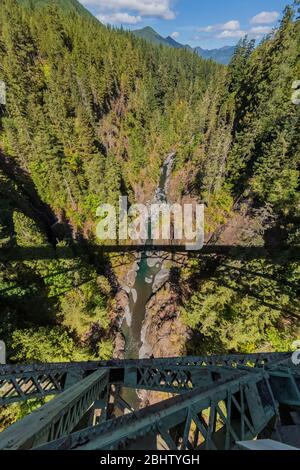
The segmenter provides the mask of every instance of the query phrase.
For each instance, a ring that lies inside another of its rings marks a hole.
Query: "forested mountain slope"
[[[199,59],[186,51],[160,50],[153,46],[147,46],[125,33],[110,30],[75,14],[64,17],[55,7],[31,12],[20,9],[12,0],[1,16],[2,77],[9,87],[7,112],[9,116],[3,119],[4,134],[3,151],[7,156],[12,155],[23,169],[29,172],[41,198],[48,203],[59,217],[66,217],[76,231],[86,231],[94,215],[99,199],[109,200],[118,197],[122,183],[130,193],[142,180],[141,175],[149,177],[151,183],[155,185],[163,154],[173,146],[192,135],[189,120],[180,118],[193,112],[216,67]]]
[[[50,2],[33,9],[14,0],[3,0],[0,12],[0,77],[7,85],[7,106],[1,108],[0,153],[0,248],[47,248],[53,251],[52,260],[32,259],[10,262],[0,260],[0,293],[1,309],[0,338],[6,341],[10,361],[57,361],[98,357],[111,358],[117,329],[115,297],[119,287],[110,257],[99,258],[87,249],[95,241],[96,207],[103,202],[116,203],[120,194],[127,194],[131,201],[148,202],[157,184],[163,159],[171,150],[177,153],[170,185],[170,199],[180,201],[193,199],[206,202],[206,239],[212,243],[236,246],[229,258],[197,255],[174,267],[170,283],[175,292],[182,317],[190,331],[186,352],[243,352],[290,349],[292,340],[299,336],[299,285],[300,269],[295,250],[299,243],[299,131],[300,107],[292,103],[292,82],[300,78],[300,34],[297,7],[286,9],[280,27],[255,50],[252,41],[242,40],[229,67],[217,65],[183,49],[164,48],[145,43],[130,33],[109,29],[76,8],[65,15],[67,2]],[[86,256],[63,259],[55,256],[60,248],[73,246],[79,242],[86,244]]]
[[[196,191],[207,204],[206,224],[208,232],[213,233],[216,228],[223,225],[223,230],[215,240],[224,244],[248,247],[250,256],[243,255],[244,251],[237,248],[232,250],[234,260],[219,260],[215,263],[210,260],[193,261],[185,272],[189,282],[188,293],[183,312],[188,325],[193,327],[197,338],[196,347],[213,351],[255,351],[259,350],[290,349],[293,339],[299,337],[299,282],[300,278],[299,247],[300,194],[299,190],[300,150],[299,134],[300,122],[300,107],[292,102],[292,83],[300,77],[300,24],[296,9],[287,7],[278,30],[265,39],[259,47],[254,50],[254,43],[245,39],[241,41],[225,76],[212,84],[203,101],[203,113],[198,122],[203,141],[192,157],[192,165],[197,171],[193,180]],[[269,256],[265,259],[260,256],[260,247]]]
[[[63,12],[68,14],[73,13],[78,13],[90,19],[94,17],[88,10],[84,8],[82,4],[76,0],[17,0],[20,5],[33,9],[46,7],[52,4],[58,6]]]
[[[135,36],[145,40],[145,41],[158,45],[163,45],[169,47],[174,47],[183,48],[184,46],[174,41],[174,44],[169,44],[168,39],[163,37],[159,34],[152,28],[148,26],[141,29],[134,30],[133,33]]]
[[[132,199],[144,200],[151,195],[157,183],[162,159],[172,149],[183,155],[197,128],[197,110],[210,81],[218,67],[184,51],[160,48],[145,44],[128,33],[110,30],[80,12],[70,11],[68,15],[55,4],[39,5],[37,9],[23,8],[16,0],[5,0],[1,5],[0,28],[0,79],[5,81],[7,88],[7,106],[1,110],[0,167],[1,247],[61,247],[80,240],[95,242],[96,207],[103,202],[117,202],[120,194],[127,194]],[[6,341],[9,355],[17,360],[50,360],[69,359],[84,354],[90,358],[95,351],[101,358],[112,355],[113,325],[112,310],[115,284],[109,261],[91,260],[82,259],[45,261],[39,260],[1,264],[1,316],[0,337]]]

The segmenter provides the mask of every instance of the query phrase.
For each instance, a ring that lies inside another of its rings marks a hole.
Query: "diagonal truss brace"
[[[42,444],[69,434],[92,406],[94,402],[106,394],[108,383],[108,374],[107,370],[100,369],[66,390],[60,395],[14,424],[0,434],[0,449],[16,450],[17,449],[28,449]]]
[[[203,385],[219,379],[213,368],[223,366],[223,379],[226,366],[231,374],[233,369],[239,369],[243,367],[262,368],[274,363],[287,359],[291,356],[288,352],[280,354],[264,354],[192,357],[141,360],[115,361],[97,361],[77,363],[39,364],[25,366],[5,365],[0,366],[0,406],[33,398],[40,398],[61,393],[73,384],[100,368],[108,371],[110,383],[137,389],[150,390],[174,393],[179,393],[191,390],[192,387]]]
[[[88,428],[41,447],[41,449],[72,449],[93,450],[97,449],[106,450],[126,448],[130,443],[138,443],[139,439],[148,436],[161,437],[169,449],[226,448],[233,448],[236,441],[242,437],[250,439],[256,437],[278,411],[271,393],[267,399],[262,400],[260,394],[260,384],[268,380],[268,375],[262,371],[255,374],[240,373],[234,378],[228,379],[202,387],[133,413],[105,422],[98,426]],[[256,404],[255,416],[251,412],[250,405],[254,400]],[[208,422],[204,422],[204,414],[209,410]],[[244,407],[240,406],[241,392],[245,403]],[[233,414],[233,398],[238,406]],[[240,423],[244,421],[244,427]],[[217,426],[217,416],[219,425]]]

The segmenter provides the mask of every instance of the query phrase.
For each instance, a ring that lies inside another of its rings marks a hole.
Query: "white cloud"
[[[270,24],[275,22],[278,18],[280,16],[278,12],[276,11],[269,12],[265,11],[263,11],[252,18],[250,21],[251,24]]]
[[[215,27],[211,25],[208,26],[204,27],[202,27],[198,28],[198,31],[201,32],[212,32],[216,30],[214,29]]]
[[[237,20],[231,20],[225,23],[221,24],[217,24],[205,26],[206,27],[197,28],[198,32],[206,33],[202,38],[221,39],[239,39],[247,35],[251,37],[256,39],[260,39],[264,35],[269,33],[273,30],[271,26],[265,26],[272,21],[273,22],[278,18],[279,14],[275,12],[262,12],[258,15],[251,19],[250,23],[258,25],[242,29],[240,22]]]
[[[226,30],[233,31],[240,30],[240,22],[236,20],[231,20],[223,24],[217,24],[199,28],[198,29],[199,32],[206,32],[206,33],[222,31]]]
[[[250,34],[253,34],[262,35],[270,33],[272,31],[272,27],[268,26],[255,26],[257,27],[252,27],[249,31]]]
[[[104,12],[110,12],[107,14],[111,15],[112,12],[117,13],[121,13],[123,9],[128,10],[135,12],[138,16],[145,17],[153,17],[168,20],[174,19],[176,15],[175,14],[171,7],[171,0],[81,0],[81,4],[82,3],[86,5],[98,7],[100,14],[104,14]]]
[[[141,16],[137,16],[131,15],[125,12],[124,13],[120,12],[118,13],[113,13],[110,15],[101,14],[97,15],[97,19],[98,18],[100,22],[107,24],[136,24],[142,21],[142,17]]]
[[[179,32],[173,32],[170,36],[174,39],[175,39],[179,38],[180,34]]]
[[[222,25],[222,29],[227,30],[235,31],[240,29],[240,22],[235,20],[232,20]]]
[[[225,30],[218,34],[217,37],[218,39],[231,38],[240,38],[244,37],[247,33],[245,31],[241,30],[234,30],[236,31],[230,30]]]

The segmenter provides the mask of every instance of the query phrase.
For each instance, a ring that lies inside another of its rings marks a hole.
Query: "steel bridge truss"
[[[56,395],[62,392],[71,385],[79,381],[92,372],[102,368],[109,370],[111,383],[118,383],[130,388],[171,392],[176,392],[182,389],[187,390],[199,380],[212,372],[212,368],[222,366],[230,369],[245,365],[256,367],[262,367],[272,362],[280,361],[291,355],[284,354],[263,354],[196,357],[185,357],[170,359],[160,359],[116,361],[108,361],[73,363],[40,364],[30,365],[0,365],[0,406],[24,400]]]
[[[275,354],[241,355],[142,360],[138,361],[108,361],[62,364],[39,364],[28,366],[14,366],[8,365],[0,367],[0,406],[19,401],[57,395],[35,411],[11,426],[0,434],[0,449],[105,449],[138,448],[193,449],[233,449],[237,441],[254,438],[279,416],[280,405],[300,409],[300,367],[292,366],[289,353]],[[128,404],[128,414],[115,418],[111,411],[121,402],[126,403],[117,393],[123,388],[163,392],[174,395],[158,404],[134,411]]]

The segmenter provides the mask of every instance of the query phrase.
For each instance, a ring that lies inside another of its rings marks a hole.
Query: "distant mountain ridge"
[[[151,27],[148,26],[140,29],[132,31],[134,35],[147,41],[153,44],[166,46],[178,49],[188,49],[192,51],[194,50],[199,56],[205,59],[211,59],[219,63],[227,65],[230,61],[233,55],[236,46],[226,46],[219,49],[206,50],[199,47],[193,48],[188,45],[184,45],[178,42],[170,36],[164,38]],[[49,5],[58,5],[66,14],[75,12],[89,18],[96,18],[77,0],[16,0],[21,4],[27,7],[37,8]]]
[[[134,35],[154,44],[160,45],[160,44],[168,46],[171,46],[171,44],[168,38],[164,38],[157,33],[153,28],[149,27],[146,27],[141,29],[135,30],[133,31]],[[178,44],[178,48],[182,46]],[[177,45],[176,41],[172,40],[176,43]]]
[[[182,48],[193,50],[200,56],[205,59],[211,59],[219,63],[226,65],[230,62],[235,50],[235,46],[225,46],[219,49],[206,50],[199,47],[193,48],[188,45],[184,45],[178,42],[169,36],[165,38],[160,35],[151,27],[147,26],[147,27],[133,31],[134,35],[154,44],[159,45],[163,45],[179,49]]]
[[[222,64],[227,65],[229,64],[233,56],[236,46],[224,46],[224,47],[217,49],[206,50],[201,48],[202,47],[197,47],[194,49],[202,58],[207,59],[211,59],[217,62]]]

